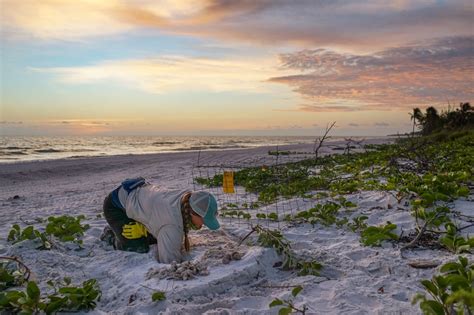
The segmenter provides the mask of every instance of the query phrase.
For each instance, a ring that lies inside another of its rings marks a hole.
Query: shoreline
[[[135,153],[113,154],[109,155],[105,154],[97,155],[92,155],[61,157],[56,157],[37,159],[0,161],[0,174],[3,167],[24,164],[31,164],[40,163],[70,161],[79,161],[95,159],[105,159],[109,158],[113,159],[118,158],[132,157],[155,156],[179,154],[199,154],[199,152],[227,152],[234,151],[238,152],[248,150],[260,150],[264,149],[273,151],[277,148],[282,151],[289,150],[299,150],[303,149],[312,151],[314,143],[298,143],[296,144],[271,145],[249,146],[238,148],[215,148],[202,150],[186,149],[180,149],[155,152]],[[384,136],[370,138],[365,140],[364,144],[382,143],[391,142],[396,137]],[[327,143],[331,146],[341,145],[346,143],[346,141],[339,139],[326,139],[325,143],[322,147],[328,147]]]
[[[230,160],[244,160],[251,156],[258,156],[262,159],[267,159],[271,161],[274,157],[268,155],[268,151],[275,150],[276,146],[261,146],[251,148],[220,150],[166,152],[143,154],[131,154],[74,158],[66,158],[30,161],[20,161],[9,163],[0,163],[0,175],[4,180],[0,182],[0,201],[8,189],[14,189],[12,184],[32,182],[41,182],[44,178],[53,179],[68,179],[94,172],[100,173],[107,177],[115,177],[113,173],[120,174],[125,177],[117,177],[117,183],[124,178],[145,175],[133,171],[134,166],[141,166],[146,169],[151,168],[156,164],[173,162],[184,163],[188,166],[187,171],[192,173],[192,168],[197,164],[199,156],[201,160],[200,164],[211,162],[215,164],[219,161]],[[287,150],[309,152],[313,151],[313,144],[293,144],[289,145],[278,146],[279,150],[283,151]],[[325,142],[321,149],[321,154],[341,154],[340,150],[336,151],[331,147],[343,145],[345,141],[338,140]],[[391,142],[390,138],[386,137],[382,139],[367,139],[364,144],[377,144]],[[175,167],[171,163],[170,167]]]
[[[306,137],[308,140],[301,140],[305,137],[293,137],[300,142],[278,144],[262,142],[248,142],[222,143],[217,141],[226,137],[215,137],[217,142],[213,143],[212,142],[202,143],[197,142],[187,143],[182,143],[176,147],[154,147],[154,143],[142,143],[142,146],[135,146],[125,143],[122,148],[116,148],[117,144],[105,144],[93,149],[90,148],[98,145],[93,143],[77,148],[73,148],[73,143],[46,144],[35,147],[29,145],[26,147],[22,147],[22,143],[15,147],[15,143],[4,143],[0,148],[0,166],[5,165],[24,162],[33,162],[50,160],[75,159],[128,155],[160,154],[167,153],[220,151],[253,149],[263,147],[281,147],[299,145],[312,145],[318,137]],[[353,137],[354,140],[360,140],[365,139],[366,141],[373,140],[390,139],[395,137],[382,136],[360,137]],[[335,136],[326,140],[327,143],[343,142],[346,141],[340,137]],[[29,150],[32,152],[8,152],[13,149],[22,150]],[[113,147],[112,151],[103,150],[110,145]],[[175,144],[179,142],[172,141],[168,143]],[[272,137],[267,138],[271,142]]]

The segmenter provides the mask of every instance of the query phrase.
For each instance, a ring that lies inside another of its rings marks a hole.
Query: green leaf
[[[460,196],[466,197],[468,196],[470,192],[468,187],[464,186],[458,189],[457,194]]]
[[[446,304],[451,305],[455,303],[459,303],[459,302],[463,303],[469,307],[474,308],[474,290],[469,291],[465,290],[460,290],[455,292],[448,297],[446,301]]]
[[[161,301],[166,299],[166,297],[165,292],[161,291],[157,291],[152,294],[152,300],[153,302],[157,301]]]
[[[289,307],[285,307],[280,309],[278,314],[281,315],[286,315],[291,314],[292,310],[293,309]]]
[[[269,305],[269,307],[280,306],[278,305],[283,305],[283,301],[277,298],[275,298]]]
[[[420,307],[423,311],[426,314],[445,315],[445,313],[443,307],[439,302],[432,300],[428,300],[420,303]]]
[[[435,295],[438,295],[438,289],[431,281],[427,280],[422,280],[421,283],[426,289]]]
[[[468,280],[463,276],[456,274],[451,274],[445,277],[449,285],[453,291],[456,291],[461,288],[468,289],[471,287]]]
[[[449,262],[445,264],[440,268],[440,271],[444,273],[448,272],[455,271],[459,270],[460,265],[458,263],[454,262]]]
[[[29,240],[36,238],[36,235],[34,233],[34,228],[33,226],[29,226],[25,228],[21,234],[21,238],[24,239],[31,239]]]
[[[57,312],[62,309],[67,307],[67,303],[68,299],[67,297],[62,297],[54,296],[54,295],[48,297],[50,301],[46,306],[44,310],[48,315],[53,314]]]
[[[40,295],[40,291],[36,283],[32,281],[29,281],[27,285],[27,293],[28,295],[31,299],[36,301],[39,300]]]
[[[292,291],[293,298],[294,297],[296,297],[302,290],[303,289],[302,286],[299,286],[295,287]]]

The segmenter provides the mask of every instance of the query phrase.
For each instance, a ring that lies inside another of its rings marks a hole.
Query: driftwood
[[[413,260],[408,262],[408,265],[414,268],[421,269],[429,269],[437,267],[440,265],[440,262],[436,261],[419,259],[417,260]]]

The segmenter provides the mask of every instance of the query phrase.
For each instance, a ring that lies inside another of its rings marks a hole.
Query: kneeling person
[[[171,190],[147,183],[143,178],[127,179],[105,198],[103,208],[105,217],[112,230],[115,237],[114,247],[119,250],[132,251],[144,253],[149,251],[149,244],[157,244],[157,260],[162,263],[179,262],[183,260],[182,245],[187,253],[190,249],[188,235],[189,229],[199,229],[204,225],[213,230],[217,230],[220,226],[217,218],[217,202],[213,195],[204,191],[193,191]]]

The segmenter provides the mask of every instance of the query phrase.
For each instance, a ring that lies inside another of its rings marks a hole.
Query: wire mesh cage
[[[253,224],[276,227],[280,228],[286,216],[292,216],[300,211],[310,209],[315,200],[308,196],[292,196],[285,197],[281,191],[276,191],[270,197],[260,193],[258,187],[248,187],[251,179],[246,181],[247,187],[241,186],[241,178],[244,173],[254,172],[255,176],[265,176],[266,172],[272,173],[265,184],[271,185],[275,183],[275,187],[285,186],[292,179],[288,175],[286,166],[292,164],[306,160],[315,159],[314,152],[294,151],[282,151],[277,148],[258,155],[230,158],[223,160],[207,159],[199,152],[192,169],[192,182],[194,190],[207,190],[218,199],[220,220],[235,225],[243,225],[249,227]],[[311,169],[311,173],[316,174],[318,169]]]

